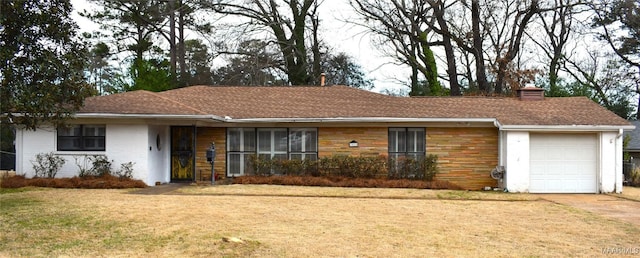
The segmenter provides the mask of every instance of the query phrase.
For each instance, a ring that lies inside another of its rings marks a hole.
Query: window
[[[72,125],[70,126],[57,128],[57,151],[105,151],[105,138],[106,132],[105,125]]]
[[[265,128],[261,128],[257,130],[258,134],[258,155],[260,158],[273,159],[287,159],[287,154],[288,136],[286,128],[277,128],[273,129]]]
[[[317,129],[312,128],[229,128],[227,132],[227,170],[229,175],[237,176],[252,172],[248,162],[251,155],[257,155],[261,158],[272,159],[293,159],[302,160],[304,159],[317,160]]]
[[[249,168],[248,163],[250,156],[256,154],[256,133],[254,128],[229,128],[227,132],[227,169],[229,175],[242,175]]]
[[[289,130],[289,159],[294,160],[317,160],[317,130],[314,128],[297,128]]]
[[[389,158],[396,159],[402,157],[414,159],[419,159],[425,157],[425,128],[389,128],[388,141],[388,146]]]

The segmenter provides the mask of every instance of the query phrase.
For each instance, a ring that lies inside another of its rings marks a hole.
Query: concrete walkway
[[[640,202],[623,198],[617,197],[613,195],[597,194],[542,194],[540,197],[546,200],[556,203],[570,206],[585,210],[596,214],[630,223],[640,227]]]

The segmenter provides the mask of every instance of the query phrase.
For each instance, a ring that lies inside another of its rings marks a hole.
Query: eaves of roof
[[[318,87],[234,87],[193,86],[157,93],[142,91],[137,91],[90,98],[85,102],[85,106],[77,113],[77,117],[110,118],[150,118],[175,120],[192,119],[216,122],[235,123],[286,123],[305,122],[310,123],[381,122],[491,122],[501,130],[576,131],[593,131],[630,130],[634,128],[628,122],[586,98],[581,97],[559,98],[547,98],[542,101],[520,101],[515,98],[501,97],[494,98],[472,97],[414,98],[394,97],[343,86]]]

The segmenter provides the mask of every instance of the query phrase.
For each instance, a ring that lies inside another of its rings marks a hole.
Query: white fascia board
[[[74,117],[77,118],[113,118],[136,119],[169,119],[186,120],[191,119],[206,120],[225,121],[225,119],[218,116],[212,115],[182,115],[160,114],[128,114],[106,113],[76,113]]]
[[[263,118],[227,119],[224,121],[234,123],[293,123],[297,122],[312,123],[335,122],[453,122],[476,123],[482,122],[487,123],[496,123],[496,119],[492,118],[407,118],[385,117],[339,117],[335,118]]]
[[[621,125],[617,126],[613,125],[503,125],[498,128],[503,131],[521,131],[544,132],[552,132],[567,131],[576,132],[599,131],[617,131],[621,129],[624,130],[632,130],[636,127],[630,125],[626,126]]]

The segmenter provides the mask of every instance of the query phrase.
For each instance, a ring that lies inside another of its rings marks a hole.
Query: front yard
[[[340,188],[248,185],[228,185],[212,187],[186,187],[166,195],[138,195],[126,190],[31,189],[24,191],[0,188],[0,256],[121,256],[194,257],[229,256],[306,257],[310,256],[349,257],[499,256],[600,256],[604,247],[640,248],[640,227],[574,208],[542,200],[537,195],[509,194],[494,192],[438,191],[433,190]],[[238,238],[242,242],[236,243],[233,238]]]

